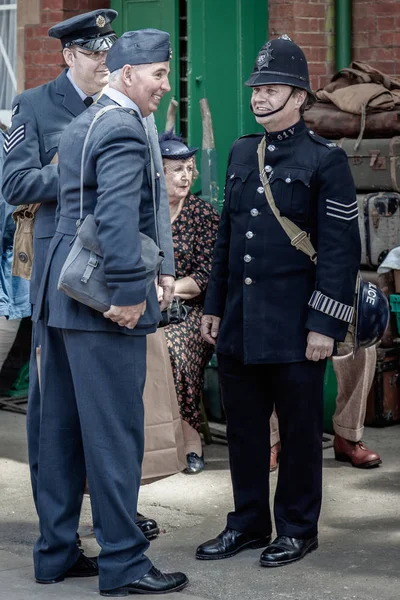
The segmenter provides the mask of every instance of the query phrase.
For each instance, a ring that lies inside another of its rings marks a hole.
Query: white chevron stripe
[[[5,141],[4,144],[6,146],[10,146],[21,139],[24,139],[25,135],[24,136],[24,132],[21,132],[21,133],[10,141]]]
[[[358,213],[358,207],[353,208],[348,210],[343,209],[339,209],[334,207],[327,206],[327,210],[333,211],[336,213],[350,214],[355,212],[356,210]]]
[[[327,212],[327,216],[331,216],[336,218],[339,219],[345,220],[347,221],[352,220],[356,218],[358,218],[358,212],[353,216],[348,217],[340,216],[340,215]]]
[[[8,139],[5,140],[3,146],[5,154],[7,154],[17,145],[25,139],[25,125],[21,125],[11,134],[8,135]]]
[[[5,135],[7,141],[12,141],[13,138],[20,133],[20,132],[25,130],[25,124],[22,124],[14,130],[14,131],[10,133],[6,133],[6,137]]]
[[[326,199],[326,202],[339,206],[341,206],[345,208],[349,208],[353,206],[357,205],[357,201],[354,202],[350,204],[346,204],[335,201],[334,200]]]

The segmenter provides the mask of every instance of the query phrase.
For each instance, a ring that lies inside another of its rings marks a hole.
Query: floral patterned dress
[[[204,294],[211,269],[213,250],[217,234],[219,219],[218,212],[207,202],[194,195],[188,195],[179,214],[172,225],[176,275],[176,280],[188,276],[192,277],[201,290],[201,294],[185,303],[193,308],[184,322],[166,327],[165,332],[173,373],[178,401],[182,418],[199,432],[200,426],[200,403],[204,382],[204,370],[213,353],[213,347],[203,340],[200,333],[200,324],[203,310]]]

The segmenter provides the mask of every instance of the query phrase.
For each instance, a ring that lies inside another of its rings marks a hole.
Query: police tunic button
[[[312,135],[314,135],[314,131],[312,130],[311,130],[308,132]]]
[[[285,180],[286,183],[291,183],[291,181],[292,181],[290,177],[287,177]]]
[[[266,171],[264,172],[270,173],[272,171],[272,167],[270,165],[266,165],[264,169]]]
[[[255,217],[258,216],[259,212],[256,208],[252,208],[250,212],[251,216]],[[263,189],[262,187],[261,189]]]
[[[230,175],[230,179],[233,179],[235,177],[235,173],[233,173]]]
[[[267,150],[268,148],[268,151],[272,152],[277,148],[273,145],[268,145]]]
[[[248,239],[252,239],[254,235],[255,234],[251,231],[247,231],[249,232],[246,232],[246,238]]]
[[[257,188],[257,192],[261,194],[264,192],[264,188],[261,186]]]
[[[251,262],[252,258],[249,254],[246,254],[244,257],[244,261],[247,263]]]
[[[251,285],[253,282],[251,278],[248,277],[244,279],[246,280],[244,281],[246,285]]]

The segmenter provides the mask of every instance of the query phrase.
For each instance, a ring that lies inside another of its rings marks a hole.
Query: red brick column
[[[23,65],[25,72],[19,79],[21,89],[31,88],[42,84],[58,76],[64,65],[60,41],[53,38],[48,37],[48,29],[54,24],[80,13],[102,8],[109,8],[109,0],[40,0],[36,17],[36,24],[25,24],[23,29],[19,31],[20,36],[24,31],[24,38]],[[25,4],[29,4],[32,0],[19,0],[18,5],[18,10],[23,16]]]
[[[271,38],[286,33],[298,44],[302,47],[308,60],[312,87],[314,90],[324,86],[334,72],[334,0],[297,0],[269,0],[269,31]]]
[[[387,74],[400,76],[400,2],[396,0],[389,0],[377,2],[373,0],[353,0],[353,59],[369,63]]]

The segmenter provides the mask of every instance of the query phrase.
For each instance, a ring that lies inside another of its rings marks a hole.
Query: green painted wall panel
[[[189,143],[201,147],[202,135],[202,127],[199,106],[199,99],[207,97],[212,115],[218,164],[219,199],[222,200],[227,159],[232,142],[241,135],[260,130],[249,108],[251,91],[243,84],[251,72],[258,50],[267,38],[268,25],[267,20],[267,0],[188,0],[188,26],[189,66],[188,81],[190,105],[190,112],[188,133]]]
[[[170,78],[171,92],[164,96],[155,115],[158,128],[161,132],[165,129],[166,117],[169,101],[173,96],[179,103],[179,27],[178,0],[111,0],[111,8],[117,10],[119,14],[115,22],[115,31],[119,36],[126,31],[147,28],[154,28],[169,32],[173,54],[170,65],[171,71]]]

